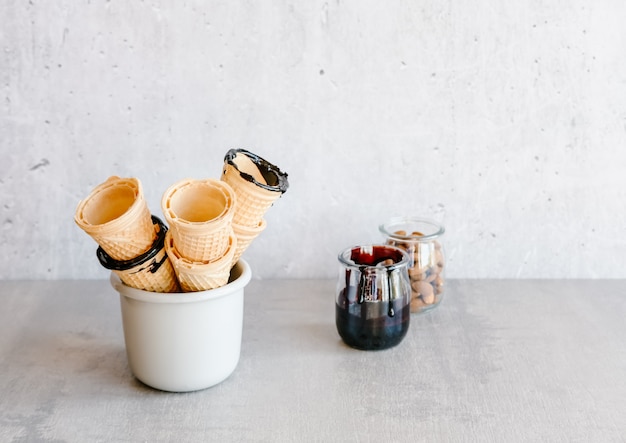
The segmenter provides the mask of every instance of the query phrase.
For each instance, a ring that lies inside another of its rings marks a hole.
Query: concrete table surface
[[[356,351],[342,344],[334,325],[334,280],[253,280],[246,289],[243,340],[239,366],[226,381],[210,389],[189,393],[165,393],[145,386],[133,377],[126,360],[118,295],[106,280],[90,281],[0,281],[0,441],[101,442],[119,441],[384,442],[441,441],[449,442],[484,441],[599,442],[626,441],[626,281],[617,280],[448,280],[445,298],[436,311],[412,317],[409,333],[400,346],[384,351]]]

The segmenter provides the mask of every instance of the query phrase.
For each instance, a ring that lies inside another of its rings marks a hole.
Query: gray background
[[[417,214],[440,220],[445,226],[449,278],[626,278],[626,244],[623,233],[626,222],[624,166],[626,159],[626,4],[618,1],[520,2],[358,1],[244,2],[86,1],[34,2],[3,0],[0,4],[0,248],[0,279],[107,278],[95,257],[96,244],[72,222],[76,204],[109,175],[134,176],[142,181],[152,212],[161,216],[160,195],[179,178],[219,177],[223,156],[230,147],[246,147],[288,171],[292,187],[267,214],[268,227],[245,254],[257,278],[334,278],[337,252],[350,245],[380,241],[377,224],[394,215]]]

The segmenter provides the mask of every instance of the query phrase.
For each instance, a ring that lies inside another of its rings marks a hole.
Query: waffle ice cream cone
[[[236,263],[251,243],[267,226],[265,219],[262,219],[260,223],[255,227],[242,226],[233,224],[233,231],[237,240],[237,243],[234,255],[232,261],[232,266]]]
[[[156,227],[157,238],[149,249],[145,253],[130,260],[116,260],[111,257],[99,246],[97,253],[100,263],[106,268],[112,270],[127,286],[152,292],[179,292],[180,288],[172,265],[167,255],[164,243],[167,230],[166,226],[158,218],[153,216],[152,219]]]
[[[186,179],[176,183],[166,190],[161,201],[162,210],[169,225],[173,243],[181,256],[192,262],[212,262],[222,257],[230,246],[230,238],[233,234],[231,223],[233,218],[235,205],[235,195],[232,189],[227,183],[213,179],[196,180]]]
[[[135,258],[150,249],[157,235],[145,200],[141,183],[137,178],[121,178],[113,175],[95,188],[77,207],[74,218],[77,225],[93,238],[110,257],[116,260],[127,260]]]
[[[230,274],[232,258],[236,248],[236,238],[233,233],[229,238],[228,248],[223,256],[217,260],[212,262],[197,262],[184,258],[176,248],[170,231],[168,231],[165,238],[165,246],[167,254],[171,261],[179,282],[182,291],[187,292],[193,292],[214,289],[225,285],[228,281]]]
[[[237,201],[234,212],[233,223],[240,226],[258,227],[265,213],[272,205],[288,188],[287,174],[282,172],[275,166],[255,154],[243,149],[232,149],[226,154],[222,171],[221,180],[229,184],[234,191]]]

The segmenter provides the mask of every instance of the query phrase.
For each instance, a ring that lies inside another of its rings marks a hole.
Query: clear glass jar
[[[442,239],[445,230],[443,226],[431,220],[415,217],[395,217],[378,227],[385,238],[386,244],[398,247],[406,251],[410,258],[410,265],[408,271],[412,289],[411,306],[411,313],[426,312],[438,306],[443,297],[445,280],[444,276],[445,260]]]
[[[408,274],[409,257],[402,249],[387,245],[368,245],[349,248],[338,255],[340,266],[336,297],[336,324],[338,332],[345,343],[354,348],[365,350],[374,350],[390,348],[401,342],[409,329],[411,290]]]

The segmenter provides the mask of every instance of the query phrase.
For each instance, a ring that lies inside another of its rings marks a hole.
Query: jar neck
[[[440,224],[432,220],[420,218],[402,217],[398,217],[390,220],[386,223],[379,226],[379,231],[386,237],[398,241],[423,242],[430,242],[442,237],[445,231],[444,227]]]
[[[341,264],[346,267],[362,271],[364,269],[384,269],[391,270],[408,266],[409,262],[409,258],[403,250],[397,247],[388,245],[368,245],[366,246],[357,246],[347,249],[339,254],[338,258]]]

